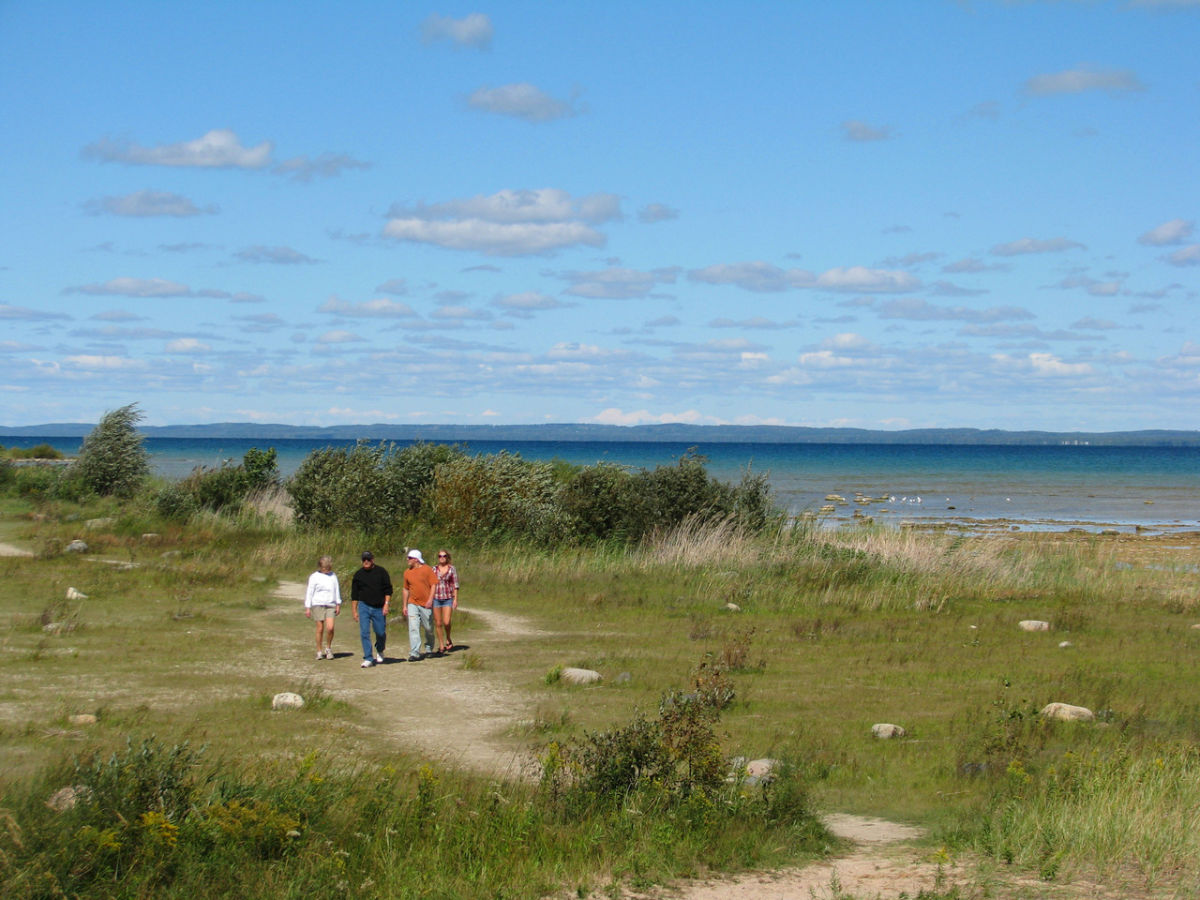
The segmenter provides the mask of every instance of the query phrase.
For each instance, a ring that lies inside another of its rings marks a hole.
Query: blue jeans
[[[410,656],[418,656],[421,652],[420,630],[424,627],[429,648],[424,652],[432,654],[433,650],[434,632],[432,616],[432,609],[423,607],[410,603],[408,607],[408,625],[410,648]]]
[[[373,659],[371,640],[371,630],[373,629],[376,635],[375,650],[382,657],[386,644],[386,620],[382,607],[373,607],[363,603],[358,603],[360,636],[362,643],[364,661]]]

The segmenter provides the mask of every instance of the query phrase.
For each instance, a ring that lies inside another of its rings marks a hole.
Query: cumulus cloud
[[[1113,94],[1121,92],[1142,91],[1146,88],[1132,71],[1121,69],[1107,69],[1085,64],[1072,69],[1054,73],[1037,75],[1027,81],[1023,88],[1025,93],[1034,96],[1044,96],[1060,94],[1074,94],[1098,90]]]
[[[215,214],[219,209],[213,205],[202,208],[196,206],[189,198],[167,191],[144,190],[121,196],[108,196],[87,202],[83,207],[92,214],[104,213],[132,217],[187,217],[204,214]]]
[[[393,206],[382,234],[397,240],[432,244],[452,249],[472,250],[503,256],[546,254],[565,247],[580,245],[601,247],[607,239],[592,226],[621,218],[619,198],[612,194],[598,193],[576,198],[563,190],[546,188],[533,190],[503,190],[497,193],[414,207]]]
[[[813,286],[815,279],[813,273],[802,269],[792,269],[786,270],[764,261],[750,261],[738,263],[713,265],[689,271],[686,276],[691,281],[717,285],[733,285],[752,292],[768,293]]]
[[[1085,245],[1068,239],[1064,237],[1057,237],[1049,239],[1022,238],[1018,240],[993,246],[990,251],[993,255],[1002,256],[1013,256],[1027,254],[1035,254],[1061,252],[1073,249],[1086,249]]]
[[[492,314],[485,310],[481,310],[461,305],[446,305],[438,308],[431,314],[431,318],[446,321],[488,321],[492,319]]]
[[[653,414],[644,409],[626,412],[614,407],[609,407],[589,418],[584,418],[580,421],[599,424],[622,425],[655,424],[699,424],[706,421],[714,421],[695,410],[689,410],[679,413],[667,413]]]
[[[849,120],[841,123],[841,127],[844,139],[849,141],[862,142],[880,141],[889,139],[892,135],[890,126],[874,127],[860,120]]]
[[[142,369],[146,367],[146,361],[113,355],[73,355],[66,357],[63,361],[66,366],[77,369],[106,371],[121,370]]]
[[[416,313],[408,304],[382,298],[352,304],[333,295],[318,308],[318,312],[350,317],[367,318],[409,318],[416,317]]]
[[[379,293],[385,293],[397,296],[402,296],[408,294],[408,288],[406,280],[402,278],[394,278],[386,281],[376,287],[375,291]]]
[[[1176,218],[1163,223],[1141,235],[1138,239],[1139,243],[1152,246],[1162,246],[1182,243],[1191,236],[1194,226],[1194,221]]]
[[[714,328],[727,328],[773,330],[796,327],[801,323],[795,321],[779,322],[764,317],[759,316],[738,320],[726,318],[717,318],[708,322],[708,326]]]
[[[443,41],[448,41],[457,47],[484,50],[490,46],[495,31],[488,15],[481,13],[472,13],[460,19],[432,13],[422,24],[422,41],[427,44]]]
[[[229,129],[215,129],[195,140],[151,147],[143,147],[128,141],[116,141],[106,138],[84,148],[83,156],[105,162],[119,162],[134,165],[155,165],[173,167],[230,168],[259,169],[269,165],[273,147],[269,141],[245,148],[236,134]]]
[[[1122,281],[1116,280],[1100,281],[1085,275],[1078,275],[1065,278],[1051,286],[1062,289],[1084,288],[1091,296],[1108,297],[1118,295],[1122,288]]]
[[[282,265],[313,264],[319,261],[301,252],[285,246],[269,247],[261,245],[256,245],[235,252],[234,256],[241,261],[257,264],[273,264]]]
[[[953,274],[972,274],[990,271],[999,271],[1008,270],[1008,265],[1001,263],[994,263],[990,264],[976,258],[968,257],[943,266],[941,271]]]
[[[567,305],[557,299],[538,292],[524,292],[502,296],[494,300],[492,304],[507,311],[510,315],[531,314],[537,311],[543,311],[561,308]]]
[[[1174,252],[1167,257],[1167,261],[1173,265],[1180,266],[1189,266],[1200,265],[1200,244],[1191,244]]]
[[[649,224],[676,219],[679,215],[679,211],[669,206],[659,203],[651,203],[641,208],[638,213],[638,220],[645,224]]]
[[[299,156],[281,162],[273,169],[273,173],[289,177],[295,181],[306,183],[318,178],[329,178],[336,177],[346,170],[371,168],[371,164],[357,160],[344,153],[325,152],[314,158]]]
[[[317,339],[317,343],[323,345],[331,345],[360,342],[364,339],[360,335],[350,331],[342,330],[331,330],[320,335]]]
[[[467,105],[473,109],[532,122],[547,122],[576,115],[581,111],[577,106],[575,97],[565,100],[557,99],[532,84],[523,82],[494,87],[486,86],[478,88],[467,97]]]
[[[1041,376],[1059,377],[1064,376],[1088,375],[1093,373],[1093,367],[1087,363],[1065,363],[1059,358],[1049,353],[1030,353],[1028,357],[1029,364],[1035,374]]]
[[[565,292],[575,296],[597,299],[627,299],[648,296],[659,283],[675,283],[678,272],[677,268],[666,268],[649,271],[639,271],[626,268],[615,267],[594,272],[567,272],[562,276],[573,283]]]
[[[830,269],[818,276],[814,286],[820,289],[841,292],[868,293],[899,293],[917,290],[922,286],[919,279],[907,272],[895,270],[871,269],[860,266]]]

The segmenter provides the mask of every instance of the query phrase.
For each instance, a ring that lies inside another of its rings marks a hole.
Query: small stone
[[[888,723],[879,723],[872,726],[871,730],[874,737],[883,740],[904,737],[907,731],[901,726]]]
[[[779,764],[779,761],[771,758],[760,758],[748,762],[745,766],[745,771],[748,776],[755,778],[766,778],[772,776]]]
[[[153,543],[159,541],[161,537],[160,533],[144,533],[140,536],[142,541],[148,543]]]
[[[306,704],[302,696],[293,692],[282,692],[274,696],[272,702],[272,710],[285,710],[301,708]]]
[[[1050,623],[1042,620],[1023,620],[1018,623],[1018,627],[1022,630],[1029,632],[1041,632],[1050,630]]]
[[[740,606],[732,602],[728,602],[723,607],[726,611],[735,612],[740,612],[741,610]]]
[[[65,597],[69,601],[76,601],[88,599],[87,595],[79,591],[73,587],[68,587]]]
[[[49,634],[55,634],[63,630],[64,623],[58,622],[51,622],[42,626],[43,632]]]
[[[78,802],[88,800],[91,795],[90,789],[85,785],[74,785],[61,788],[50,796],[46,802],[46,806],[57,812],[62,812],[72,809]]]
[[[1072,642],[1068,641],[1063,641],[1058,644],[1059,649],[1064,649],[1069,648],[1073,646]]]
[[[169,550],[162,553],[159,557],[165,560],[177,559],[183,554],[178,550]]]
[[[68,717],[68,722],[73,725],[91,725],[96,724],[98,720],[96,715],[92,714],[73,714]]]
[[[84,541],[76,539],[70,542],[65,548],[65,552],[80,553],[86,553],[88,550],[88,546]]]
[[[1051,719],[1062,721],[1094,721],[1094,713],[1087,708],[1058,702],[1049,704],[1041,710],[1041,715]]]
[[[111,517],[100,517],[102,518],[97,518],[86,520],[85,527],[89,529],[96,529],[107,528],[111,526],[115,523],[115,518]]]
[[[560,674],[560,680],[565,683],[575,685],[587,685],[597,683],[602,679],[600,673],[593,670],[573,667],[563,668]]]

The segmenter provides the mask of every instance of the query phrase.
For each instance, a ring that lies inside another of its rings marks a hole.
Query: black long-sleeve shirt
[[[377,564],[370,568],[362,567],[353,576],[351,587],[351,601],[360,602],[370,606],[380,608],[384,605],[385,599],[390,597],[394,591],[388,571]]]

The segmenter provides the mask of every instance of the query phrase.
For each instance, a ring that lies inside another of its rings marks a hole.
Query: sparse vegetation
[[[143,439],[136,429],[143,416],[135,403],[106,413],[94,429],[84,438],[78,457],[71,467],[68,476],[80,483],[84,489],[101,496],[132,497],[143,484],[149,472],[148,454],[143,445]]]

